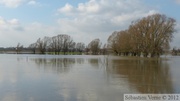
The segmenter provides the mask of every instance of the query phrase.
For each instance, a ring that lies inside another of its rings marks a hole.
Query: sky
[[[32,43],[36,42],[37,38],[42,38],[46,36],[51,37],[55,36],[59,34],[66,34],[71,36],[75,42],[83,42],[87,45],[91,40],[98,38],[103,42],[101,43],[106,43],[108,38],[114,31],[118,31],[127,29],[131,22],[146,16],[157,13],[164,14],[169,17],[175,18],[176,22],[176,28],[177,32],[174,35],[173,42],[171,43],[171,47],[175,47],[180,48],[180,12],[179,14],[180,6],[180,0],[0,0],[0,47],[15,47],[19,43],[27,47]]]

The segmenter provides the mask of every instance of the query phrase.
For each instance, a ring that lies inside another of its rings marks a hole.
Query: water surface
[[[180,93],[180,66],[180,57],[169,57],[157,59],[131,58],[124,57],[106,56],[79,56],[73,55],[69,56],[57,55],[14,55],[0,54],[0,101],[118,101],[123,100],[123,94],[134,93],[159,93],[163,94],[168,93]]]

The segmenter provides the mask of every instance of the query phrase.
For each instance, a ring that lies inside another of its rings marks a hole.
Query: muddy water
[[[125,57],[105,56],[80,56],[42,55],[10,55],[0,54],[0,101],[118,101],[123,100],[123,94],[136,93],[140,94],[143,93],[158,93],[162,94],[171,93],[180,93],[180,57],[163,57],[159,59],[130,58]]]

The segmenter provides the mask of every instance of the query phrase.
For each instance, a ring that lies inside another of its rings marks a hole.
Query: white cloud
[[[64,7],[61,8],[57,11],[65,13],[72,12],[73,8],[73,6],[67,3]]]
[[[77,8],[78,11],[83,12],[92,12],[93,13],[94,12],[98,12],[100,10],[100,6],[98,4],[95,0],[90,0],[89,2],[84,4],[82,3],[79,4]]]
[[[38,3],[34,0],[32,0],[27,3],[30,5],[36,5]]]
[[[44,6],[39,2],[36,1],[38,0],[29,0],[31,1],[27,2],[28,5],[37,6]]]
[[[14,18],[15,19],[12,19],[8,21],[10,23],[8,24],[14,25],[18,25],[19,24],[19,20]]]
[[[22,39],[20,38],[16,38],[19,37],[22,32],[22,34],[24,33],[24,29],[20,23],[19,20],[14,18],[9,20],[5,19],[2,17],[0,17],[0,34],[2,46],[13,45],[18,42],[15,41],[20,40]]]
[[[0,31],[7,30],[5,31],[10,30],[15,30],[20,28],[21,26],[19,22],[19,20],[14,18],[14,19],[7,20],[2,17],[0,17]]]
[[[16,8],[23,4],[27,4],[26,3],[29,5],[34,5],[38,6],[36,5],[41,6],[41,4],[35,0],[0,0],[0,4],[10,8]]]
[[[11,19],[6,19],[2,17],[0,17],[0,39],[1,37],[0,43],[0,47],[13,47],[20,43],[25,46],[27,46],[32,43],[37,42],[35,41],[39,38],[43,38],[45,36],[49,36],[49,37],[57,35],[60,31],[58,27],[54,26],[47,26],[47,25],[36,22],[31,23],[26,25],[21,24],[21,21],[15,18]]]
[[[22,4],[24,1],[25,0],[0,0],[0,4],[2,4],[6,6],[7,7],[15,8]]]
[[[84,3],[80,3],[76,6],[72,6],[71,4],[67,4],[63,7],[59,8],[58,11],[59,15],[63,15],[67,17],[66,18],[62,18],[60,17],[58,21],[61,31],[63,31],[70,34],[75,37],[75,40],[82,39],[82,41],[83,41],[87,43],[93,39],[94,38],[100,38],[105,43],[107,39],[110,34],[114,31],[118,30],[127,29],[129,25],[132,21],[145,16],[158,12],[157,10],[147,8],[146,5],[142,4],[140,0],[88,0],[90,1]]]

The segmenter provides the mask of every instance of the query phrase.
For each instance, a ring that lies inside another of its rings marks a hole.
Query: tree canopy
[[[170,41],[171,43],[173,36],[174,31],[175,33],[175,27],[176,21],[172,18],[167,17],[166,15],[158,14],[153,14],[133,22],[131,24],[127,30],[116,32],[114,32],[109,36],[108,41],[108,46],[111,50],[117,54],[122,54],[126,55],[131,54],[139,57],[142,52],[145,58],[146,57],[150,54],[152,58],[153,57],[157,56],[158,57],[166,50],[170,47]]]

